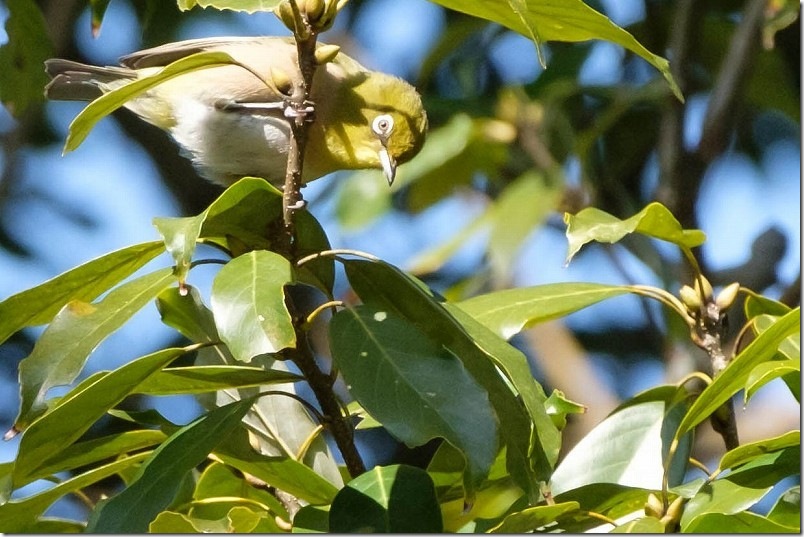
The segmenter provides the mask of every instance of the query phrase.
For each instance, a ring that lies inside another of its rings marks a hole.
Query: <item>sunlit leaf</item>
[[[756,337],[754,341],[733,358],[729,364],[704,390],[695,401],[679,426],[677,434],[681,435],[687,432],[707,418],[719,407],[727,401],[744,386],[750,372],[758,365],[772,358],[783,341],[789,336],[800,330],[800,308],[796,308],[780,319],[766,330]]]
[[[562,391],[558,390],[554,390],[545,403],[545,408],[547,413],[551,418],[559,430],[563,430],[566,426],[567,420],[566,416],[569,414],[579,414],[584,413],[588,410],[586,406],[567,399]]]
[[[352,395],[397,438],[410,446],[419,446],[434,438],[443,437],[464,454],[470,479],[478,484],[487,475],[497,449],[497,420],[488,399],[488,395],[469,374],[458,359],[413,326],[391,312],[365,307],[340,310],[333,318],[330,325],[331,350],[333,357]]]
[[[154,218],[153,222],[158,231],[163,238],[166,248],[173,258],[177,268],[177,276],[180,282],[184,282],[189,271],[192,258],[205,216],[205,212],[195,217],[171,218]]]
[[[575,42],[600,39],[616,43],[635,53],[647,61],[661,72],[677,97],[683,100],[681,93],[671,74],[667,60],[650,52],[629,33],[618,26],[605,16],[591,8],[581,0],[488,0],[481,2],[461,0],[433,0],[443,6],[498,23],[533,40],[537,47],[544,41],[556,41]]]
[[[333,501],[330,511],[329,531],[336,533],[373,533],[377,532],[406,533],[438,533],[442,531],[442,520],[432,481],[426,472],[418,468],[402,465],[385,467],[377,466],[349,482],[338,494]]]
[[[564,220],[567,225],[566,233],[569,245],[566,262],[568,263],[583,245],[591,241],[615,243],[630,233],[638,233],[675,244],[686,249],[699,246],[706,240],[705,234],[699,230],[685,230],[667,208],[654,201],[635,215],[627,219],[623,220],[594,207],[585,208],[575,215],[565,213]]]
[[[686,533],[722,533],[726,530],[730,533],[770,534],[791,533],[800,533],[800,529],[796,527],[785,526],[754,513],[748,512],[740,512],[735,514],[707,513],[702,515],[691,521],[684,531]]]
[[[789,447],[800,445],[800,431],[796,430],[787,432],[779,436],[740,445],[724,454],[718,466],[718,471],[734,468],[751,461],[760,455],[780,450]]]
[[[488,531],[491,533],[503,533],[514,534],[531,532],[551,523],[557,518],[566,513],[578,510],[581,506],[576,502],[566,502],[550,505],[536,506],[527,508],[521,511],[515,512],[505,517],[503,521]]]
[[[800,529],[801,519],[801,497],[800,484],[792,487],[779,496],[777,501],[767,514],[767,518],[776,523],[791,527]]]
[[[283,0],[178,0],[178,6],[183,11],[189,10],[196,6],[203,8],[211,7],[215,9],[222,10],[243,11],[249,13],[254,13],[260,11],[273,11]]]
[[[760,364],[753,368],[746,381],[745,388],[745,402],[749,401],[754,394],[763,386],[772,380],[781,377],[790,389],[793,396],[800,402],[800,369],[801,365],[800,360],[773,360]]]
[[[666,528],[659,519],[652,517],[642,517],[622,524],[613,529],[610,533],[637,533],[641,534],[654,533],[666,533]]]
[[[181,513],[169,511],[163,511],[148,525],[148,533],[168,534],[191,533],[201,533],[202,529],[193,525],[192,520],[189,516]]]
[[[25,533],[33,531],[36,526],[37,519],[54,503],[62,497],[73,492],[81,490],[110,476],[120,473],[137,464],[149,456],[151,452],[144,452],[94,468],[64,481],[49,489],[29,497],[9,501],[0,505],[0,530],[7,533]]]
[[[185,474],[202,462],[218,443],[239,425],[243,417],[253,403],[252,398],[218,408],[199,418],[169,437],[143,464],[133,482],[123,491],[109,499],[101,502],[91,514],[87,531],[99,533],[145,533],[151,521],[172,501]]]
[[[93,300],[140,268],[164,250],[164,245],[157,240],[124,248],[99,257],[70,270],[42,284],[14,295],[0,302],[0,343],[17,331],[27,326],[37,325],[49,322],[64,305],[72,300],[77,300],[87,302]]]
[[[225,389],[252,387],[281,383],[293,382],[302,379],[297,375],[285,371],[269,370],[256,367],[236,366],[191,366],[165,369],[156,373],[138,386],[136,391],[141,394],[156,395],[188,394],[210,392]]]
[[[21,484],[42,465],[55,462],[48,461],[76,440],[110,409],[135,390],[139,383],[186,352],[185,348],[170,348],[149,355],[129,363],[107,374],[95,375],[60,399],[57,406],[32,423],[23,435],[15,465],[14,476],[15,485]]]
[[[91,352],[109,335],[118,329],[161,291],[176,280],[171,269],[162,269],[118,286],[99,302],[92,304],[77,300],[70,301],[57,315],[37,342],[31,354],[20,363],[21,402],[19,415],[14,427],[21,431],[45,411],[45,398],[50,388],[71,383],[78,375]]]
[[[129,101],[163,82],[189,72],[200,69],[225,65],[237,64],[226,52],[200,52],[175,61],[154,74],[142,77],[125,85],[105,93],[87,105],[70,124],[68,136],[65,142],[64,153],[75,150],[86,138],[91,130],[98,121],[123,106]]]
[[[629,292],[629,287],[577,282],[549,284],[525,288],[507,289],[473,297],[458,303],[459,307],[476,320],[505,339],[509,339],[526,328],[538,323],[562,317],[606,299],[621,295]]]
[[[236,359],[243,362],[250,362],[254,356],[276,352],[296,345],[296,335],[290,314],[285,303],[284,286],[293,282],[291,266],[285,258],[276,253],[262,250],[250,252],[234,259],[223,267],[212,284],[211,305],[220,337],[227,345]]]

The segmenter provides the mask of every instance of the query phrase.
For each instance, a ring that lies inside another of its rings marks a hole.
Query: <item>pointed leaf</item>
[[[797,430],[788,432],[776,437],[744,444],[733,449],[724,454],[718,466],[717,473],[727,469],[732,469],[751,461],[759,456],[793,446],[800,445],[800,431]]]
[[[74,492],[79,491],[110,476],[120,473],[136,465],[149,456],[151,452],[143,452],[93,469],[66,480],[49,489],[29,497],[9,501],[0,505],[0,531],[7,533],[24,533],[32,531],[39,517],[54,503],[62,497]]]
[[[767,518],[776,523],[791,527],[800,529],[801,521],[801,496],[800,485],[796,485],[781,494],[777,501],[768,513]]]
[[[303,378],[287,371],[266,370],[262,368],[241,366],[191,366],[165,369],[156,373],[147,379],[138,386],[136,392],[141,394],[158,395],[188,394],[209,392],[226,389],[252,387],[298,381]]]
[[[262,250],[250,252],[234,259],[221,269],[213,282],[211,298],[212,309],[219,334],[237,360],[249,363],[255,355],[274,353],[289,347],[296,347],[295,331],[290,314],[285,304],[284,286],[293,282],[293,276],[290,264],[285,258],[272,252]]]
[[[569,245],[567,264],[583,245],[591,241],[615,243],[630,233],[639,233],[675,244],[684,249],[700,246],[707,239],[701,230],[685,230],[667,208],[655,201],[635,215],[625,220],[621,220],[610,214],[592,207],[584,209],[575,215],[565,213],[564,220],[567,225],[566,233]]]
[[[199,52],[173,62],[152,75],[142,77],[125,85],[110,91],[99,97],[86,106],[70,124],[68,136],[65,143],[64,154],[74,150],[86,139],[91,130],[98,121],[126,104],[129,100],[133,99],[161,83],[180,75],[204,68],[237,64],[226,52]]]
[[[726,531],[730,533],[742,533],[761,534],[800,533],[800,528],[785,526],[760,515],[749,512],[741,512],[733,514],[708,513],[695,518],[685,529],[685,533],[722,533]]]
[[[181,10],[185,11],[197,6],[204,8],[210,7],[221,10],[244,11],[248,13],[254,13],[260,11],[272,11],[280,4],[282,0],[178,0],[178,5]]]
[[[745,401],[748,402],[755,393],[763,386],[775,378],[782,377],[788,387],[795,398],[800,402],[800,369],[801,365],[799,360],[773,360],[757,365],[751,372],[746,380],[745,389]]]
[[[160,351],[131,362],[107,374],[95,375],[60,399],[57,406],[33,422],[23,435],[15,464],[14,477],[15,486],[28,481],[28,477],[66,447],[74,442],[111,408],[117,404],[134,391],[138,384],[155,372],[188,351],[186,348],[172,348]]]
[[[654,533],[666,533],[666,529],[663,523],[657,518],[646,516],[622,524],[613,529],[610,533],[637,533],[641,534]]]
[[[132,246],[107,254],[68,271],[40,285],[12,296],[0,303],[0,343],[22,328],[50,322],[55,314],[66,304],[72,300],[91,301],[127,277],[165,250],[161,242],[155,241]]]
[[[188,273],[198,237],[206,214],[202,214],[194,217],[174,218],[154,218],[153,223],[162,237],[166,248],[173,258],[177,268],[177,276],[180,282],[184,282]]]
[[[557,518],[566,513],[577,511],[581,506],[576,502],[565,502],[549,505],[530,507],[506,516],[502,522],[491,529],[488,533],[502,533],[515,534],[531,532],[554,522]]]
[[[43,96],[41,91],[47,81],[47,77],[42,67],[43,62],[53,55],[46,19],[35,1],[31,0],[6,0],[4,4],[7,10],[8,17],[5,21],[6,42],[0,47],[0,101],[11,114],[20,117],[31,106],[42,102]]]
[[[576,42],[594,39],[602,39],[618,44],[642,57],[662,73],[676,96],[683,101],[683,97],[671,74],[667,60],[650,52],[629,33],[618,26],[605,16],[591,8],[581,0],[486,0],[482,2],[476,2],[457,0],[433,0],[437,3],[449,8],[498,23],[533,40],[538,47],[544,41],[557,41]]]
[[[46,409],[45,398],[50,388],[71,383],[77,377],[89,355],[107,336],[118,329],[132,316],[175,280],[171,269],[163,269],[130,281],[117,287],[98,303],[92,304],[76,300],[69,303],[59,312],[37,342],[31,354],[20,363],[21,402],[19,415],[15,423],[16,430],[23,430]]]
[[[463,453],[467,461],[467,470],[473,482],[479,484],[487,474],[497,452],[497,420],[488,400],[488,395],[468,373],[459,360],[414,327],[391,312],[375,310],[366,306],[338,311],[330,323],[331,353],[351,393],[371,415],[383,424],[391,434],[411,447],[422,445],[434,438],[443,437]]]
[[[556,283],[525,288],[507,289],[473,297],[458,303],[459,307],[476,320],[507,340],[532,325],[564,316],[609,298],[621,295],[629,292],[628,287],[578,282],[580,283]]]
[[[744,386],[750,372],[758,365],[772,358],[783,341],[789,336],[800,330],[800,308],[795,308],[754,339],[745,349],[732,359],[729,364],[698,397],[693,404],[679,427],[677,434],[681,436],[707,418],[719,407],[727,401]]]
[[[117,495],[100,503],[90,518],[87,531],[99,533],[145,533],[150,522],[171,503],[184,476],[204,460],[219,442],[239,426],[243,417],[253,403],[252,398],[218,408],[199,418],[169,437],[143,464],[131,484]]]
[[[349,482],[338,494],[333,501],[330,511],[329,531],[335,533],[374,532],[397,533],[438,533],[442,531],[442,520],[432,481],[427,473],[419,468],[403,465],[395,465],[387,467],[377,466]]]

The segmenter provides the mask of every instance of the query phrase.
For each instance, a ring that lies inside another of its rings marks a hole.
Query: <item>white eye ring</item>
[[[372,129],[375,134],[381,138],[385,138],[389,136],[393,130],[394,126],[394,121],[392,116],[385,114],[376,117],[372,123]]]

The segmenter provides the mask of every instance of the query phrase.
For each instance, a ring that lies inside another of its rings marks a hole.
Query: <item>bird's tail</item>
[[[45,70],[52,79],[45,88],[45,95],[48,99],[57,100],[90,101],[103,94],[103,86],[113,85],[117,81],[136,79],[135,71],[121,67],[99,67],[87,65],[64,59],[50,59],[45,61]]]

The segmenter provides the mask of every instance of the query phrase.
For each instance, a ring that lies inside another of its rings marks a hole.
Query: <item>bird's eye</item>
[[[394,125],[394,121],[391,116],[386,114],[387,115],[380,115],[375,118],[372,123],[372,129],[376,135],[382,138],[388,137],[391,133],[393,129]]]

